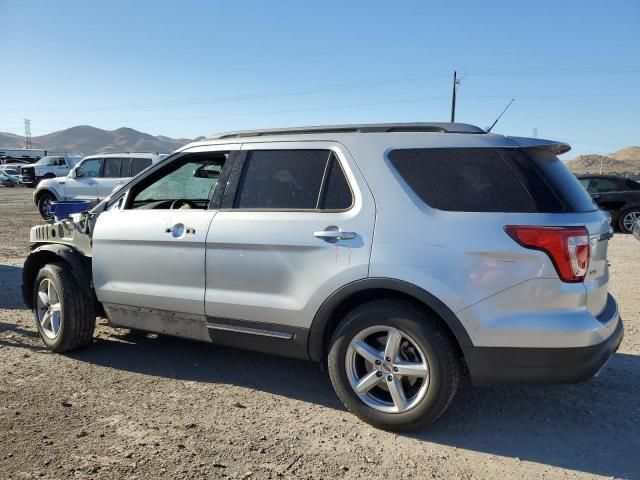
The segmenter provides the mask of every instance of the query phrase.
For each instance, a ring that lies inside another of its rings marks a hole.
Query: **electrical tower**
[[[29,119],[24,119],[24,131],[25,145],[25,149],[31,149],[32,147],[31,126],[30,128],[31,122]]]
[[[538,127],[534,127],[536,128],[533,128],[532,133],[533,138],[538,138],[538,129],[539,131]]]

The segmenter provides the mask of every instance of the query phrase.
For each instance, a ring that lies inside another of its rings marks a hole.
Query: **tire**
[[[640,219],[640,207],[633,207],[626,210],[619,216],[618,221],[618,227],[620,232],[630,234],[633,230],[633,223],[639,219]]]
[[[338,326],[332,338],[328,358],[328,370],[335,391],[347,409],[364,421],[378,428],[394,431],[420,430],[435,422],[447,408],[455,394],[461,379],[461,367],[458,350],[448,333],[437,318],[415,305],[404,301],[392,299],[383,299],[367,303],[349,312]],[[389,362],[382,351],[387,340],[393,336],[389,333],[374,349],[381,357],[379,367],[367,362],[355,349],[352,342],[365,341],[370,347],[372,340],[380,341],[382,332],[376,333],[380,327],[400,335],[399,356]],[[422,361],[420,368],[424,370],[426,362],[427,378],[414,378],[394,372],[407,360],[405,353],[414,358],[407,359],[415,365]],[[363,371],[361,380],[371,373],[371,382],[378,382],[371,389],[358,395],[351,384],[358,381],[358,367]],[[400,409],[391,394],[393,385],[399,385],[407,402],[406,409]]]
[[[57,352],[67,352],[86,345],[92,341],[96,317],[93,301],[86,287],[79,286],[67,264],[63,262],[58,262],[44,265],[39,271],[33,286],[33,294],[34,316],[39,334],[48,349]],[[49,313],[48,322],[45,316]]]
[[[51,211],[51,202],[55,201],[55,197],[51,193],[47,192],[42,192],[38,197],[38,209],[40,214],[43,219],[48,221],[53,218],[53,214]]]

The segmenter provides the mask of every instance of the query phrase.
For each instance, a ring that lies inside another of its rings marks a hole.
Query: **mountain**
[[[567,166],[573,171],[577,173],[599,173],[602,165],[602,173],[623,173],[627,172],[636,173],[640,173],[640,146],[633,146],[605,155],[593,154],[581,155],[572,160],[567,162]]]
[[[161,135],[155,136],[125,127],[110,131],[90,126],[82,125],[40,136],[32,137],[33,148],[42,149],[52,153],[67,153],[81,155],[87,155],[99,153],[122,152],[148,152],[169,153],[192,141],[188,139],[175,139]],[[0,148],[11,149],[24,147],[24,137],[15,134],[0,132]]]

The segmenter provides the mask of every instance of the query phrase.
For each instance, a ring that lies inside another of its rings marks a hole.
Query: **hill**
[[[161,135],[155,136],[125,127],[110,131],[90,126],[82,125],[40,136],[32,137],[33,148],[44,149],[52,153],[68,153],[82,155],[86,155],[98,153],[121,152],[127,151],[169,153],[193,140],[187,139],[175,139]],[[15,134],[0,132],[0,148],[11,149],[24,147],[24,137]]]
[[[567,166],[573,171],[577,173],[599,173],[602,165],[602,173],[640,173],[640,147],[636,146],[632,146],[606,155],[593,154],[581,155],[572,160],[567,162]]]

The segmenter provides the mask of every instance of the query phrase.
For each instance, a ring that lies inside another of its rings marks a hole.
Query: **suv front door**
[[[332,142],[317,142],[309,143],[285,142],[245,144],[234,166],[220,211],[213,220],[207,239],[205,312],[208,318],[213,340],[238,326],[264,337],[264,330],[275,330],[283,338],[309,328],[314,315],[322,302],[337,289],[353,281],[367,277],[375,218],[375,210],[373,198],[360,172],[343,146]]]
[[[228,145],[203,152],[195,148],[179,154],[169,163],[149,172],[131,186],[124,197],[116,196],[111,208],[100,214],[94,230],[92,255],[93,277],[96,294],[114,325],[188,336],[198,339],[208,339],[204,318],[205,265],[205,240],[211,221],[217,213],[215,199],[225,182],[218,184],[219,175],[228,168],[239,145]]]
[[[67,176],[64,180],[64,195],[66,199],[85,200],[95,202],[97,198],[97,178],[100,174],[103,160],[102,158],[92,158],[82,161],[75,170],[75,176]]]

